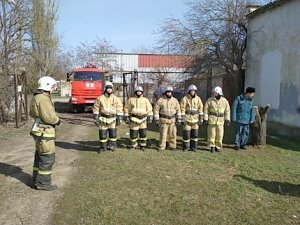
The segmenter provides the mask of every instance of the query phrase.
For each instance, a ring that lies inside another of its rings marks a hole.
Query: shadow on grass
[[[289,150],[300,152],[300,142],[298,141],[292,140],[287,137],[284,137],[272,135],[268,135],[267,138],[267,144],[270,145],[284,149]]]
[[[99,149],[99,142],[97,141],[75,141],[74,143],[59,141],[55,141],[55,145],[58,147],[65,149],[71,149],[81,151],[93,151],[97,152]]]
[[[235,177],[240,178],[254,184],[254,185],[263,189],[267,191],[272,193],[290,196],[300,197],[300,185],[298,184],[293,184],[285,182],[281,182],[262,180],[257,180],[247,177],[243,175],[235,175]]]
[[[60,119],[62,120],[62,123],[67,123],[76,125],[80,125],[84,126],[93,127],[95,126],[95,124],[93,120],[91,115],[89,114],[78,114],[71,117],[62,117],[61,115]]]
[[[3,175],[12,177],[18,180],[28,186],[32,185],[31,184],[32,176],[28,174],[23,172],[21,168],[17,166],[11,165],[4,163],[0,162],[0,174],[4,174]]]

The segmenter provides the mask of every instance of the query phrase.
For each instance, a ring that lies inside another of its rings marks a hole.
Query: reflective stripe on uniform
[[[139,140],[144,141],[148,140],[147,139],[145,136],[145,138],[141,138],[140,136]]]
[[[137,138],[132,138],[134,139],[131,138],[129,139],[133,142],[135,142],[139,139]]]
[[[191,138],[192,141],[198,141],[198,138]]]
[[[197,119],[186,119],[186,122],[189,123],[193,124],[198,123],[199,120]]]
[[[104,143],[108,141],[108,138],[104,139],[101,139],[98,141]]]
[[[117,138],[110,138],[107,140],[115,142],[116,140],[117,142]]]
[[[99,121],[104,122],[102,123],[110,124],[116,121],[116,117],[108,118],[101,116],[99,117]]]
[[[31,131],[31,134],[35,136],[40,137],[42,136],[44,138],[55,138],[55,134],[49,133],[45,133],[38,131]]]
[[[135,123],[140,124],[146,121],[147,117],[146,117],[142,119],[140,119],[136,117],[130,117],[130,120]]]
[[[53,174],[52,173],[52,171],[40,170],[38,170],[38,174],[45,175]]]

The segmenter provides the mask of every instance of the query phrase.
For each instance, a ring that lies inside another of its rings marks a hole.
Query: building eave
[[[292,1],[294,0],[278,0],[271,2],[263,6],[252,12],[247,15],[247,18],[250,19],[251,19],[260,15],[264,13],[265,13],[265,12],[278,7],[288,2]]]

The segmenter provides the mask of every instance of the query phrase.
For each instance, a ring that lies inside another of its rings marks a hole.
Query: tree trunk
[[[263,146],[267,145],[266,144],[267,126],[267,115],[270,109],[270,105],[269,104],[264,107],[260,107],[260,108],[257,106],[254,107],[255,113],[255,122],[252,124],[250,124],[250,130],[252,145],[256,147]]]

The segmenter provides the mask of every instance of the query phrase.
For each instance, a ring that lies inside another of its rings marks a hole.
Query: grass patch
[[[123,124],[119,130],[119,135],[122,139],[121,147],[115,152],[106,152],[100,155],[96,153],[97,147],[98,131],[94,127],[85,143],[89,143],[85,148],[83,144],[79,149],[81,157],[77,174],[73,177],[71,185],[65,188],[65,194],[57,204],[53,224],[124,224],[128,225],[143,224],[168,224],[172,225],[191,224],[294,224],[300,224],[300,152],[287,150],[276,146],[270,145],[263,149],[250,149],[245,151],[237,152],[229,147],[232,140],[232,128],[227,128],[227,135],[224,141],[227,147],[219,154],[214,155],[205,150],[205,130],[201,128],[199,145],[202,151],[184,153],[180,151],[171,152],[171,151],[158,152],[153,148],[157,145],[158,135],[155,127],[151,127],[148,136],[151,141],[151,148],[143,152],[135,150],[130,152],[125,148],[128,143],[128,131]]]

